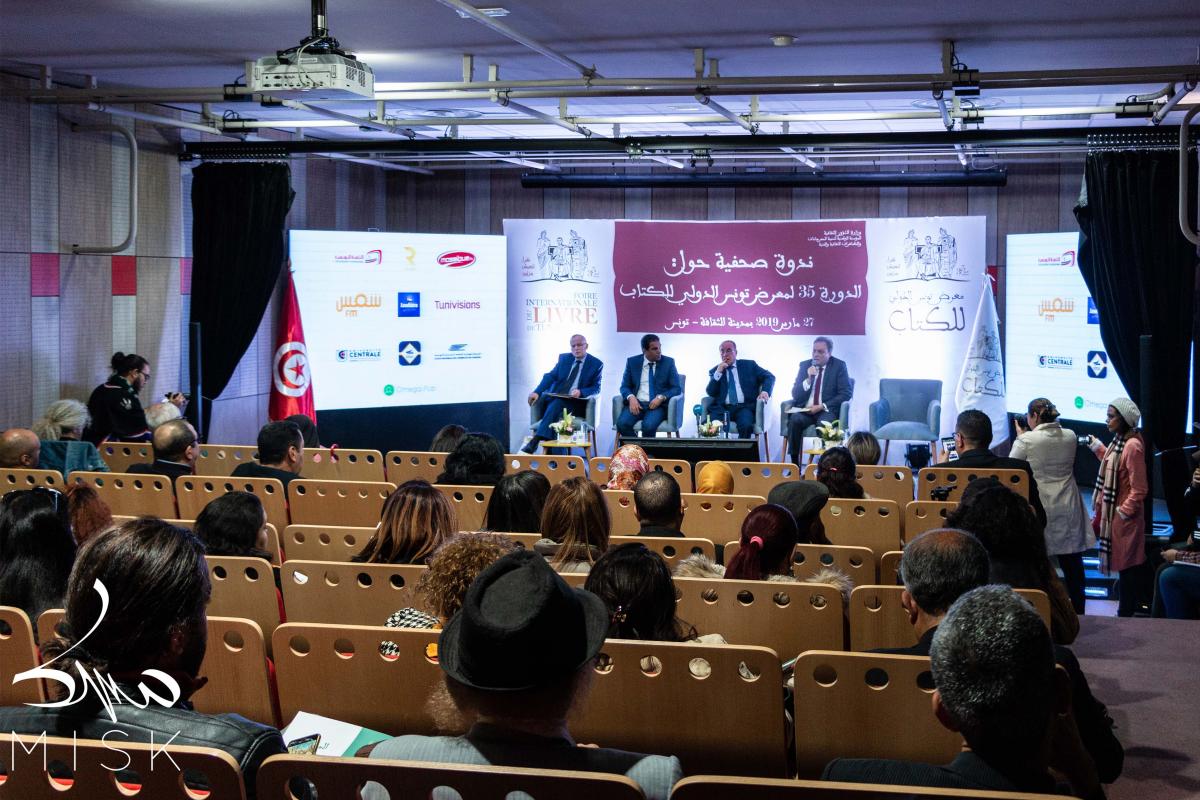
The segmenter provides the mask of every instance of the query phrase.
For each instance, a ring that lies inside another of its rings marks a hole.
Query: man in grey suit
[[[799,466],[804,432],[809,426],[837,419],[842,403],[851,400],[852,394],[846,362],[832,356],[833,346],[831,339],[823,336],[814,340],[811,359],[801,363],[797,377],[792,390],[793,410],[789,424],[789,441],[791,461]]]

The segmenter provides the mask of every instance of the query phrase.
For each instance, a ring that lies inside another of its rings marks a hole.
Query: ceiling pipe
[[[1159,110],[1154,113],[1150,121],[1152,125],[1157,126],[1161,124],[1167,116],[1186,95],[1196,88],[1197,83],[1193,81],[1184,83]]]
[[[124,137],[129,148],[129,185],[128,189],[129,207],[128,211],[129,223],[126,237],[120,244],[110,246],[73,244],[71,249],[74,254],[109,254],[120,253],[133,246],[136,240],[138,211],[138,146],[134,136],[126,127],[108,124],[104,125],[86,126],[71,124],[72,132],[83,132],[92,131],[116,133]]]
[[[771,172],[755,173],[658,173],[615,174],[609,173],[588,174],[574,172],[551,175],[526,173],[520,177],[523,188],[631,188],[648,187],[652,188],[787,187],[851,186],[858,187],[971,186],[1006,186],[1007,175],[1004,170],[969,170],[960,172],[937,171],[931,172],[862,172],[794,173]]]
[[[589,129],[569,121],[510,100],[506,95],[500,94],[492,101],[503,107],[510,108],[541,122],[557,126],[581,135],[585,137],[591,137],[594,133]],[[493,119],[491,124],[504,124]]]
[[[1189,132],[1191,120],[1200,112],[1200,106],[1196,106],[1188,110],[1179,127],[1179,160],[1178,219],[1181,231],[1185,238],[1194,245],[1200,246],[1200,232],[1195,229],[1188,217],[1188,210],[1190,206],[1191,184],[1190,177],[1193,171],[1190,167],[1189,148],[1190,139]]]
[[[231,138],[240,139],[244,137],[235,133],[224,133],[220,128],[209,125],[188,122],[169,117],[117,107],[116,108],[97,103],[87,103],[87,110],[143,121],[148,123],[196,131],[208,134],[227,136]]]
[[[359,127],[377,130],[394,135],[412,139],[420,135],[410,129],[402,128],[391,121],[363,118],[311,105],[303,102],[283,99],[278,102],[285,108],[307,112],[352,124]]]
[[[757,134],[759,126],[755,123],[749,122],[731,110],[714,101],[705,93],[701,91],[697,91],[693,96],[697,101],[731,122],[738,125],[747,131],[752,134]]]
[[[817,171],[823,170],[823,166],[794,148],[788,147],[784,147],[780,150],[790,155],[796,160]]]
[[[333,152],[321,152],[314,155],[339,160],[343,160],[389,170],[407,172],[427,176],[435,176],[434,172],[428,169],[373,159],[355,157]]]

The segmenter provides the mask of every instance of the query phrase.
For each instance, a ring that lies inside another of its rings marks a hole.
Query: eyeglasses
[[[48,487],[37,486],[27,490],[15,490],[7,493],[0,497],[0,506],[6,506],[12,503],[16,497],[20,496],[26,493],[48,497],[56,514],[60,509],[60,502],[64,495],[59,490]]]

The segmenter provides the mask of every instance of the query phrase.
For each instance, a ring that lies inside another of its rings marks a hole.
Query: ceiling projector
[[[251,91],[285,99],[322,99],[358,97],[371,98],[374,94],[374,75],[370,66],[350,56],[332,52],[308,54],[294,53],[264,57],[247,65],[248,82]]]

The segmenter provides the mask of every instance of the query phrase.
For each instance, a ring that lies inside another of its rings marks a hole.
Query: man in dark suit
[[[199,454],[198,437],[192,425],[184,419],[175,419],[161,424],[153,430],[152,442],[155,458],[154,462],[130,465],[128,473],[141,474],[155,474],[167,476],[173,480],[182,475],[194,475],[194,465]]]
[[[792,391],[793,409],[789,426],[790,459],[799,466],[804,432],[809,426],[837,419],[843,402],[850,401],[852,394],[847,366],[843,361],[832,356],[833,345],[831,339],[821,336],[814,340],[811,359],[801,363]]]
[[[1067,672],[1056,669],[1049,631],[1036,610],[1005,585],[991,585],[969,591],[952,604],[932,639],[931,664],[934,682],[933,713],[945,728],[960,733],[968,747],[951,762],[943,766],[884,759],[834,759],[824,768],[823,780],[898,785],[1056,794],[1059,786],[1049,770],[1052,763],[1070,781],[1073,797],[1104,798],[1094,764],[1075,734],[1074,746],[1055,751],[1052,745],[1060,731],[1055,719],[1070,712],[1071,686]]]
[[[725,340],[719,346],[721,362],[709,372],[710,379],[705,392],[715,400],[709,407],[709,415],[714,419],[721,419],[728,413],[728,420],[737,426],[739,438],[745,439],[753,437],[752,429],[755,422],[757,400],[767,401],[774,387],[775,376],[752,360],[738,358],[736,346],[732,340]]]
[[[678,483],[673,476],[663,470],[652,470],[639,480],[634,489],[635,515],[639,522],[639,529],[634,535],[661,537],[684,537],[681,528],[685,512]]]
[[[1026,471],[1029,489],[1029,501],[1042,528],[1046,525],[1047,517],[1038,492],[1038,487],[1029,462],[1021,459],[997,456],[988,449],[991,443],[993,427],[991,419],[979,410],[968,410],[960,413],[956,421],[954,437],[959,458],[952,463],[948,462],[940,466],[953,466],[965,469],[1018,469]]]
[[[569,395],[571,399],[552,397],[545,403],[540,423],[532,438],[521,450],[526,453],[533,453],[542,440],[552,438],[553,434],[550,424],[560,420],[564,409],[574,415],[582,416],[586,410],[586,399],[597,394],[601,386],[603,363],[598,358],[587,354],[588,342],[582,334],[576,334],[570,338],[570,352],[561,354],[555,367],[544,375],[541,381],[528,398],[529,406],[534,405],[541,394],[550,391],[556,394]]]
[[[645,334],[641,340],[642,354],[628,358],[621,386],[621,394],[625,405],[616,422],[619,433],[624,436],[634,436],[633,425],[641,421],[641,436],[655,437],[658,427],[666,418],[669,399],[683,394],[674,360],[661,354],[661,342],[656,334]]]

